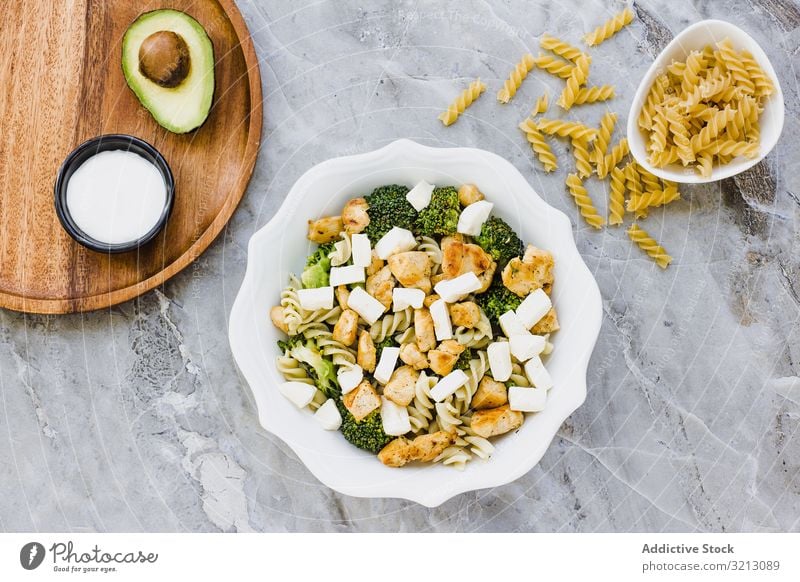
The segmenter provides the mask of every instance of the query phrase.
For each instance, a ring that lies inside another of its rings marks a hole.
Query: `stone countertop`
[[[562,169],[545,176],[516,126],[546,87],[554,98],[561,82],[534,71],[510,105],[498,106],[493,94],[523,52],[538,53],[538,38],[546,31],[577,43],[581,35],[624,5],[618,1],[530,3],[522,1],[396,2],[240,0],[261,61],[266,119],[259,161],[247,194],[225,232],[199,260],[160,289],[107,311],[71,316],[36,316],[0,311],[0,531],[800,531],[800,132],[796,65],[800,44],[800,5],[790,0],[636,1],[634,24],[593,51],[591,82],[616,84],[618,97],[608,104],[623,124],[636,85],[660,48],[685,26],[705,18],[724,18],[745,29],[767,50],[784,88],[788,116],[781,141],[764,162],[739,177],[707,186],[682,188],[684,199],[652,214],[643,224],[676,258],[663,273],[629,242],[621,229],[594,232],[579,219],[562,183],[572,162],[563,142],[555,147]],[[401,500],[367,500],[338,495],[317,482],[283,443],[259,428],[254,403],[233,362],[226,334],[228,313],[245,271],[247,239],[274,214],[292,183],[308,168],[330,157],[374,149],[403,136],[431,145],[479,146],[511,160],[548,202],[571,216],[579,248],[602,290],[605,318],[589,372],[587,401],[563,426],[538,467],[508,486],[461,495],[433,510]],[[436,114],[476,75],[489,83],[489,91],[455,125],[443,129]],[[576,107],[570,114],[596,124],[605,105]],[[603,185],[589,186],[600,201]]]

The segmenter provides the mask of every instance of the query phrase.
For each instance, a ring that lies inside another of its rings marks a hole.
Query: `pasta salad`
[[[439,462],[462,469],[473,457],[488,459],[494,451],[491,439],[520,428],[527,413],[543,411],[553,382],[542,360],[553,350],[549,335],[560,328],[551,299],[554,262],[551,252],[526,245],[504,220],[492,214],[493,206],[475,185],[435,186],[422,181],[413,187],[390,185],[379,187],[366,196],[348,200],[340,214],[309,221],[308,238],[317,245],[300,276],[293,275],[270,314],[273,324],[287,335],[279,344],[277,367],[286,380],[278,389],[298,408],[311,410],[322,429],[341,432],[346,441],[371,453],[387,466],[399,467],[411,462]]]

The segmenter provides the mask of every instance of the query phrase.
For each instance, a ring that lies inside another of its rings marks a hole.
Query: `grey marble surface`
[[[549,31],[572,41],[623,5],[619,2],[537,2],[515,1],[397,2],[240,0],[260,57],[265,99],[264,138],[254,178],[243,202],[224,233],[198,261],[159,290],[105,312],[61,317],[28,316],[0,310],[0,531],[800,531],[800,129],[796,64],[800,50],[800,5],[789,0],[637,1],[635,24],[593,52],[592,81],[615,83],[619,95],[609,106],[624,118],[636,85],[660,47],[685,26],[702,18],[726,18],[750,32],[769,54],[783,85],[788,116],[781,141],[765,162],[743,176],[708,186],[683,188],[684,199],[653,215],[644,223],[676,257],[671,269],[661,273],[617,230],[591,231],[579,220],[563,188],[564,170],[544,176],[515,126],[544,88],[555,94],[561,85],[541,72],[534,72],[511,104],[501,108],[492,95],[523,51],[538,52],[538,36]],[[332,156],[371,150],[401,136],[429,145],[478,145],[514,162],[547,201],[572,216],[578,246],[603,291],[605,319],[591,366],[587,402],[566,422],[539,465],[520,480],[498,489],[464,494],[433,510],[399,500],[366,500],[337,495],[316,481],[285,445],[259,427],[253,401],[232,360],[226,335],[227,317],[244,272],[248,237],[274,214],[292,183],[309,167]],[[475,75],[488,82],[490,90],[454,127],[442,128],[435,115]],[[601,105],[575,108],[574,116],[595,123],[605,108]],[[561,144],[556,148],[563,168],[572,162]]]

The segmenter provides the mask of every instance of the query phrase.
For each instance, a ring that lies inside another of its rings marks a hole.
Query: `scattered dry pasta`
[[[537,100],[531,114],[533,116],[539,115],[546,112],[548,108],[548,95],[549,94],[545,93],[537,99]]]
[[[497,100],[502,103],[508,103],[515,95],[522,83],[534,66],[534,56],[528,53],[523,56],[521,60],[514,68],[497,95]]]
[[[590,46],[595,46],[610,38],[624,27],[632,22],[633,18],[633,13],[629,8],[625,8],[624,10],[602,24],[584,37],[585,42]]]
[[[534,60],[535,65],[539,68],[551,74],[564,79],[569,78],[574,68],[574,65],[559,58],[551,55],[546,55],[541,53]]]
[[[574,105],[604,101],[611,99],[615,97],[615,88],[611,85],[604,85],[600,86],[582,87],[578,92],[575,99]]]
[[[593,156],[597,170],[598,178],[602,179],[607,175],[607,169],[605,163],[605,158],[610,140],[617,120],[617,114],[607,111],[601,119],[597,137],[594,144]]]
[[[573,153],[576,163],[577,172],[580,178],[584,178],[590,176],[592,172],[592,168],[588,146],[589,142],[585,139],[573,139],[572,141]]]
[[[590,57],[585,54],[581,54],[576,61],[575,65],[569,78],[567,79],[565,87],[556,103],[564,109],[569,110],[575,102],[581,86],[585,83],[589,73]]]
[[[645,133],[650,163],[658,167],[679,163],[684,166],[693,168],[704,177],[711,177],[715,164],[723,164],[738,156],[751,158],[759,156],[759,115],[763,111],[764,101],[774,90],[773,83],[749,52],[737,50],[728,38],[715,45],[690,52],[684,62],[674,62],[667,67],[667,72],[657,77],[651,86],[638,117],[639,128]]]
[[[486,89],[486,85],[477,78],[453,101],[447,109],[439,115],[439,118],[446,127],[455,122],[458,118]]]
[[[576,63],[579,58],[585,54],[582,50],[556,37],[544,33],[540,41],[540,47],[566,59]]]
[[[625,183],[625,174],[623,170],[616,166],[610,172],[609,216],[608,221],[609,225],[617,225],[622,224],[625,210],[624,205]]]
[[[637,224],[633,224],[627,231],[627,233],[633,242],[637,244],[642,250],[646,252],[649,257],[655,261],[658,266],[665,270],[672,261],[672,258],[663,247],[658,244],[647,232],[640,228]]]
[[[540,118],[536,123],[539,130],[544,133],[550,135],[557,135],[561,137],[568,137],[572,139],[587,139],[589,142],[595,139],[597,135],[597,130],[588,127],[582,123],[564,120]]]
[[[519,128],[523,131],[532,149],[544,167],[545,172],[550,172],[557,169],[557,159],[534,120],[530,118],[519,124]]]
[[[603,163],[603,168],[611,168],[619,164],[629,152],[629,147],[627,138],[621,138],[620,140],[605,157]]]
[[[588,224],[593,227],[599,229],[605,224],[605,220],[598,212],[594,206],[592,201],[579,176],[574,173],[572,173],[567,176],[566,183],[567,187],[575,202],[581,214]]]

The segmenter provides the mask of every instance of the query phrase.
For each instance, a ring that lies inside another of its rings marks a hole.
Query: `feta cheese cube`
[[[389,380],[394,372],[397,361],[399,357],[400,348],[396,347],[384,347],[381,352],[380,359],[373,374],[375,379],[382,384],[386,384]]]
[[[447,304],[442,298],[431,304],[429,309],[434,325],[435,336],[438,341],[442,341],[452,339],[452,325]]]
[[[417,212],[421,211],[429,205],[434,187],[434,185],[428,183],[424,180],[422,180],[407,193],[406,198],[409,203],[414,207]]]
[[[451,395],[468,381],[467,375],[462,370],[458,369],[453,371],[441,379],[430,391],[430,395],[436,402],[440,402]]]
[[[511,353],[519,362],[524,362],[540,354],[544,351],[547,342],[543,336],[528,334],[519,335],[512,335],[509,339]]]
[[[316,387],[302,382],[291,381],[285,382],[279,385],[279,391],[298,408],[303,408],[312,402],[316,392]]]
[[[348,307],[358,313],[368,324],[372,325],[383,315],[385,308],[379,301],[370,295],[362,287],[356,287],[351,292],[348,298]]]
[[[416,309],[422,308],[425,296],[425,292],[419,289],[397,287],[393,289],[392,297],[393,299],[393,311],[396,312],[412,307]]]
[[[530,333],[518,317],[513,311],[508,311],[498,318],[500,326],[507,338],[510,338],[515,335],[525,335]]]
[[[332,267],[330,271],[330,285],[333,287],[355,283],[363,282],[366,280],[364,267],[353,265],[340,267]]]
[[[526,375],[531,384],[537,388],[547,391],[553,387],[551,376],[544,366],[539,356],[536,356],[525,363],[524,367]]]
[[[301,289],[297,291],[300,305],[304,310],[313,311],[321,309],[332,309],[334,296],[332,286],[307,289]]]
[[[324,430],[334,431],[339,429],[342,422],[342,418],[334,400],[332,399],[327,399],[317,410],[314,415],[314,419],[319,423]]]
[[[541,289],[537,289],[526,297],[521,303],[516,310],[516,315],[526,329],[530,329],[544,317],[552,307],[552,303],[550,297]]]
[[[375,248],[376,253],[380,259],[386,260],[391,256],[398,253],[409,251],[416,247],[417,243],[412,232],[402,228],[394,227],[387,233],[376,243]]]
[[[435,291],[446,303],[453,303],[459,301],[467,295],[481,288],[482,285],[475,273],[470,271],[452,279],[447,280],[443,280],[436,284]]]
[[[382,403],[380,412],[384,431],[387,435],[394,436],[401,436],[411,431],[411,427],[407,407],[400,406],[383,396],[381,398]]]
[[[515,411],[528,412],[538,412],[544,410],[547,398],[547,389],[513,386],[508,389],[508,397],[510,409]]]
[[[484,200],[480,200],[465,207],[461,212],[457,226],[457,232],[472,236],[479,236],[482,225],[488,218],[493,208],[493,204]]]
[[[369,267],[372,260],[372,252],[370,242],[368,236],[364,234],[354,234],[351,236],[352,252],[352,261],[355,266],[364,267]]]
[[[512,371],[512,365],[510,347],[509,342],[494,342],[488,345],[487,353],[493,379],[499,382],[505,382],[510,378]]]
[[[355,365],[350,368],[337,373],[337,379],[343,395],[349,393],[359,385],[363,379],[363,370],[360,365]]]

